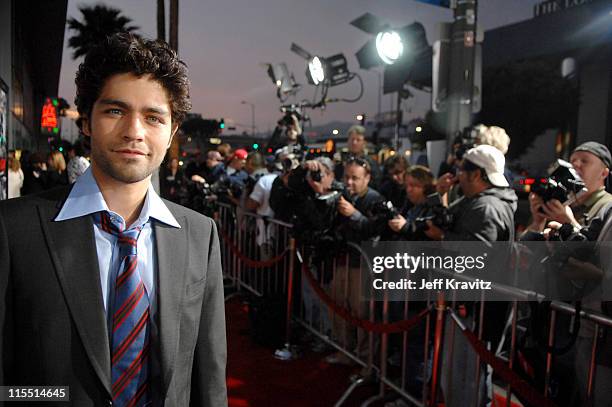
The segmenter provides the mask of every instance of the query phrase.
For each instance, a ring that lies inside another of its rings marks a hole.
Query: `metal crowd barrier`
[[[494,406],[555,406],[549,390],[556,358],[551,349],[546,350],[545,380],[541,389],[516,373],[521,304],[544,300],[539,294],[492,283],[492,288],[514,298],[508,305],[510,309],[503,335],[504,351],[497,343],[494,350],[483,339],[487,310],[493,302],[487,302],[484,290],[472,319],[462,315],[456,301],[439,293],[436,299],[430,296],[424,301],[411,301],[408,289],[403,301],[375,301],[373,294],[365,301],[363,287],[364,273],[369,273],[365,256],[358,245],[348,243],[344,249],[329,248],[322,253],[312,247],[296,247],[291,234],[291,225],[245,213],[237,213],[231,206],[221,205],[217,219],[222,236],[222,252],[225,277],[240,290],[246,290],[256,295],[285,294],[287,299],[286,350],[290,352],[291,335],[290,322],[295,321],[362,368],[335,406],[343,405],[359,385],[378,385],[377,394],[362,402],[363,407],[396,395],[415,406],[436,406],[442,402],[449,406],[482,406],[485,400],[481,384],[490,369],[502,387],[495,385],[492,397]],[[612,318],[591,310],[581,310],[578,317],[594,325],[594,333],[585,377],[587,401],[592,400],[597,371],[598,336],[605,327],[612,333]],[[557,333],[555,326],[559,313],[576,317],[576,309],[568,304],[552,301],[548,327],[548,346],[554,346]],[[453,379],[473,373],[474,395],[457,401],[450,392]],[[256,239],[257,223],[270,227],[270,251],[262,250]],[[458,372],[453,370],[453,360],[473,358],[475,369]],[[470,281],[470,277],[455,274],[454,279]],[[276,260],[272,266],[264,263],[270,259]],[[459,349],[458,340],[465,345]]]

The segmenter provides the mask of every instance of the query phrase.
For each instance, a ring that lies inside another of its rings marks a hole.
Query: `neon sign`
[[[54,98],[47,98],[44,105],[43,104],[41,119],[41,128],[43,132],[55,134],[59,134],[58,117],[58,113],[57,108],[58,104],[58,100]]]

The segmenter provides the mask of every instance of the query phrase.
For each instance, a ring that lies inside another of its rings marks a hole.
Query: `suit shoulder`
[[[38,206],[48,206],[55,207],[59,210],[69,194],[71,187],[69,186],[64,186],[55,188],[35,194],[0,201],[0,212],[6,216],[14,217],[23,214],[27,214],[29,217],[29,210]]]

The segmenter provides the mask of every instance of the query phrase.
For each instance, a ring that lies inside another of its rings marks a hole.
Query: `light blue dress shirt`
[[[145,287],[149,300],[152,319],[156,313],[156,280],[157,267],[156,263],[154,231],[151,220],[154,219],[173,227],[180,228],[179,224],[150,184],[143,207],[137,220],[130,227],[144,225],[138,239],[137,248],[138,261],[137,268]],[[66,201],[54,221],[61,221],[84,216],[89,216],[100,211],[108,211],[111,217],[114,217],[125,223],[122,217],[109,209],[92,174],[91,167],[83,175],[78,178]],[[114,300],[114,284],[120,265],[118,237],[104,231],[94,223],[94,230],[104,308],[108,317],[109,303]],[[112,321],[107,317],[110,329]]]

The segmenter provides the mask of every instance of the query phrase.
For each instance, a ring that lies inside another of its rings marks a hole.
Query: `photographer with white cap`
[[[454,218],[451,230],[442,230],[428,221],[429,228],[424,232],[433,240],[492,242],[499,241],[508,241],[509,246],[514,239],[514,213],[517,207],[517,195],[510,187],[504,175],[505,158],[501,151],[490,145],[480,145],[465,152],[457,173],[458,182],[465,195],[453,202],[448,209]],[[445,400],[447,406],[451,407],[458,406],[475,405],[477,393],[482,401],[488,391],[485,376],[486,369],[481,366],[479,380],[474,380],[477,368],[471,355],[470,346],[460,332],[447,336],[447,344],[454,343],[453,357],[448,356],[443,360],[442,387],[444,394],[453,396]],[[485,314],[487,318],[482,335],[482,340],[492,343],[494,349],[500,339],[507,312],[507,304],[503,302],[487,303]],[[463,308],[465,313],[462,319],[466,326],[473,326],[476,319],[476,312],[472,303],[466,303]],[[454,375],[452,382],[448,381],[446,371],[462,372],[462,375]],[[450,320],[445,329],[450,329]]]
[[[505,159],[503,153],[495,147],[488,145],[480,145],[469,150],[465,154],[457,175],[458,182],[465,196],[451,203],[449,210],[455,219],[451,230],[445,231],[430,223],[425,235],[435,240],[470,241],[477,240],[489,242],[514,240],[514,213],[517,207],[517,197],[514,191],[510,187],[504,175]]]

